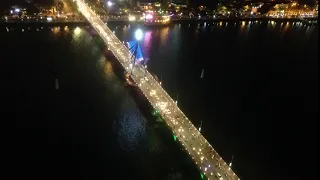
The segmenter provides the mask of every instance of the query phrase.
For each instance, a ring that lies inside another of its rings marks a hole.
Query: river
[[[313,116],[317,114],[318,32],[317,27],[289,23],[259,22],[252,21],[235,23],[220,22],[200,24],[194,23],[173,24],[167,27],[150,28],[136,25],[111,23],[109,26],[122,41],[132,40],[136,29],[141,28],[145,34],[141,44],[145,56],[148,60],[148,69],[161,79],[163,86],[174,100],[178,98],[178,105],[197,127],[203,122],[202,133],[225,160],[229,162],[234,154],[233,168],[240,178],[251,180],[273,179],[275,174],[281,179],[300,178],[295,175],[290,176],[291,166],[284,168],[282,163],[293,158],[286,153],[298,144],[303,144],[299,150],[305,152],[303,146],[310,145],[299,136],[293,133],[298,129],[309,129],[314,121]],[[101,45],[101,40],[90,27],[43,27],[39,26],[6,28],[2,24],[0,33],[3,57],[13,62],[6,71],[14,73],[14,80],[10,81],[14,86],[11,104],[16,117],[17,137],[16,150],[22,171],[26,175],[30,175],[47,179],[60,177],[85,179],[200,179],[200,175],[192,166],[189,159],[180,155],[172,145],[173,139],[163,136],[159,130],[160,124],[148,117],[148,112],[136,103],[140,99],[128,90],[113,60],[106,57]],[[59,80],[60,89],[56,90],[54,85],[55,79]],[[205,76],[200,77],[203,68]],[[307,134],[312,135],[311,129]]]

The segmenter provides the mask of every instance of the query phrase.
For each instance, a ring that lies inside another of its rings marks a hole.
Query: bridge
[[[208,142],[191,122],[178,107],[176,102],[172,99],[148,71],[145,65],[134,65],[131,59],[132,55],[129,50],[114,34],[106,25],[83,0],[73,0],[77,5],[78,9],[102,38],[107,45],[108,49],[112,52],[119,62],[128,73],[131,73],[131,77],[156,111],[163,119],[173,133],[175,138],[178,140],[200,170],[202,179],[233,180],[240,180],[238,177]]]

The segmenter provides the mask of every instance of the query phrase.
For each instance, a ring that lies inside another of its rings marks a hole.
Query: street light
[[[231,161],[229,165],[229,171],[232,165],[232,162],[234,157],[233,155]]]
[[[177,105],[178,102],[179,94],[177,94],[177,98],[175,102]]]
[[[135,33],[135,37],[137,41],[140,41],[142,39],[143,35],[143,33],[141,29],[137,29]]]
[[[110,1],[108,1],[107,4],[108,7],[110,7],[114,4]]]
[[[202,120],[199,128],[199,133],[201,130],[202,124]]]

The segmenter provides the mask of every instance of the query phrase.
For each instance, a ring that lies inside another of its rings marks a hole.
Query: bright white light
[[[143,37],[143,33],[141,29],[137,29],[135,33],[135,37],[137,41],[140,41]]]
[[[134,16],[129,16],[129,21],[135,21],[136,19],[136,17]]]
[[[20,12],[20,9],[17,8],[16,10],[15,8],[15,12]]]
[[[47,17],[47,21],[50,22],[52,21],[52,17]]]
[[[153,16],[150,14],[148,14],[144,17],[149,20],[149,19],[153,19]]]
[[[81,29],[78,27],[76,27],[74,31],[75,35],[79,35],[81,33]]]
[[[114,4],[110,1],[108,1],[107,4],[108,7],[110,7]]]

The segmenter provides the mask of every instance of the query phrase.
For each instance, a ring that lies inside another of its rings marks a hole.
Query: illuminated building
[[[137,7],[141,9],[142,10],[152,10],[153,8],[153,6],[155,2],[151,0],[146,0],[148,1],[144,0],[140,0],[138,1],[137,2]]]

